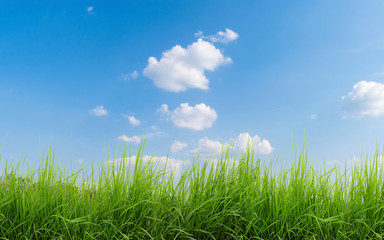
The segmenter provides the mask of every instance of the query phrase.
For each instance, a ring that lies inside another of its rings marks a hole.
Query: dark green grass
[[[0,239],[179,239],[381,239],[384,235],[384,169],[380,166],[382,162],[378,151],[347,171],[341,172],[334,169],[326,171],[313,168],[308,162],[306,153],[303,149],[290,168],[275,172],[271,163],[257,159],[251,151],[245,151],[234,162],[228,149],[219,157],[217,162],[201,162],[196,160],[178,176],[164,168],[156,167],[156,159],[149,161],[142,161],[143,149],[139,148],[135,163],[112,165],[105,165],[88,175],[82,169],[77,172],[65,172],[58,167],[51,150],[35,172],[31,172],[22,178],[18,176],[18,168],[5,167],[0,183]],[[121,159],[128,159],[127,153],[123,152]]]

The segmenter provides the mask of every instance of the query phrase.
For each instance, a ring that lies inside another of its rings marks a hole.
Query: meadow
[[[292,160],[292,164],[289,168],[280,167],[278,171],[273,170],[275,161],[262,160],[249,149],[234,158],[229,148],[217,157],[211,156],[211,161],[195,158],[191,164],[178,174],[165,167],[159,168],[155,158],[151,161],[143,161],[144,147],[142,144],[136,154],[136,161],[123,161],[116,165],[110,164],[104,165],[88,174],[84,169],[74,172],[69,172],[62,169],[55,159],[52,148],[41,161],[39,168],[20,176],[19,165],[14,166],[7,163],[0,180],[0,239],[194,239],[382,239],[384,235],[384,173],[380,151],[363,156],[360,163],[352,165],[344,171],[334,168],[328,170],[315,167],[310,163],[304,146]],[[130,155],[124,150],[118,159],[128,159]]]

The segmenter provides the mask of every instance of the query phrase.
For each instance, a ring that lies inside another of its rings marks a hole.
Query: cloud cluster
[[[198,31],[195,35],[196,36],[204,39],[208,39],[210,41],[214,43],[217,42],[221,43],[225,43],[225,44],[235,40],[239,37],[238,33],[235,32],[228,28],[227,29],[226,27],[225,32],[221,31],[214,35],[204,36],[202,31]]]
[[[214,109],[212,109],[208,106],[203,103],[194,105],[196,106],[191,106],[187,103],[183,103],[173,111],[168,110],[168,105],[164,104],[160,107],[159,111],[166,115],[173,123],[177,127],[181,128],[185,128],[195,130],[202,130],[211,127],[217,118],[217,114]]]
[[[157,60],[156,57],[149,57],[147,66],[143,71],[143,75],[153,80],[155,86],[171,92],[179,92],[184,91],[190,88],[208,89],[209,80],[205,75],[205,71],[214,71],[217,67],[231,62],[231,58],[223,56],[222,52],[211,43],[199,38],[198,40],[185,48],[178,45],[175,46],[171,49],[163,52],[160,60]]]
[[[123,114],[123,117],[129,120],[129,123],[134,126],[137,126],[141,124],[141,121],[133,116],[130,116]]]
[[[378,117],[384,115],[384,84],[378,82],[370,81],[360,81],[354,85],[352,91],[347,94],[347,95],[342,97],[341,102],[341,108],[345,115],[343,116],[346,118],[350,116],[353,117],[358,117],[358,118],[366,116]]]
[[[101,106],[97,106],[96,108],[89,111],[90,114],[97,116],[105,116],[109,113],[108,112],[101,104]]]
[[[261,139],[258,135],[252,137],[249,133],[245,132],[238,135],[235,139],[231,139],[228,143],[222,144],[221,141],[208,139],[207,137],[200,139],[198,143],[198,148],[191,150],[191,153],[196,154],[196,153],[207,154],[217,154],[222,152],[222,150],[226,150],[229,146],[234,152],[240,152],[246,150],[248,145],[255,153],[260,154],[269,154],[275,149],[271,145],[269,141],[265,139]]]

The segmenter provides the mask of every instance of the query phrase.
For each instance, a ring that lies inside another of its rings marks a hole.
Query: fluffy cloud
[[[101,106],[97,106],[96,108],[89,111],[90,114],[97,116],[105,116],[109,113],[108,112],[101,104]]]
[[[214,109],[212,109],[208,106],[203,103],[194,105],[196,106],[191,106],[187,103],[183,103],[173,111],[168,110],[168,105],[164,104],[160,107],[159,111],[165,114],[172,120],[173,124],[177,127],[190,129],[195,130],[202,130],[211,127],[217,118],[217,114]]]
[[[127,81],[132,79],[136,79],[138,76],[139,74],[136,70],[131,73],[126,73],[128,74],[122,73],[121,72],[120,78],[123,80]]]
[[[130,142],[135,143],[137,144],[141,142],[141,137],[137,136],[135,136],[129,137],[125,135],[122,135],[118,137],[118,140],[126,142]]]
[[[214,71],[219,66],[231,62],[231,58],[223,56],[222,52],[211,43],[199,38],[198,40],[185,48],[178,45],[175,46],[171,49],[163,52],[160,60],[158,60],[154,57],[149,57],[147,66],[143,71],[143,75],[153,80],[155,86],[163,89],[167,91],[176,92],[184,91],[190,88],[208,89],[209,80],[205,75],[205,71]]]
[[[345,118],[349,116],[356,117],[360,117],[369,116],[376,117],[384,115],[384,84],[372,81],[360,81],[354,85],[352,91],[347,94],[347,95],[342,97],[341,103],[341,107],[345,115],[344,116]]]
[[[198,37],[202,37],[200,38],[211,40],[209,41],[214,42],[225,43],[225,44],[235,40],[239,37],[238,33],[235,32],[228,28],[227,29],[226,27],[225,32],[221,31],[220,30],[217,34],[208,36],[204,36],[202,31],[200,31],[194,34]]]
[[[130,116],[123,114],[123,118],[124,117],[129,120],[129,123],[134,126],[137,126],[141,124],[141,121],[137,119],[133,116]]]
[[[253,136],[253,137],[248,133],[245,132],[238,135],[238,136],[234,141],[233,145],[235,149],[235,151],[244,151],[249,143],[250,146],[252,150],[253,149],[255,153],[262,154],[270,154],[274,149],[271,145],[269,141],[265,139],[261,139],[258,135]]]
[[[170,151],[174,153],[175,153],[185,148],[188,144],[183,142],[178,141],[174,141],[174,142],[171,146]]]
[[[207,137],[200,139],[198,143],[198,147],[190,152],[195,154],[198,152],[202,154],[210,154],[217,153],[215,154],[221,153],[222,150],[226,150],[229,146],[234,152],[240,152],[246,150],[248,145],[255,153],[260,154],[269,154],[275,149],[271,145],[269,141],[265,139],[261,139],[258,135],[252,136],[248,133],[245,132],[238,135],[235,139],[231,139],[229,143],[222,144],[220,141],[208,139]]]
[[[180,174],[183,167],[188,165],[191,163],[187,160],[182,160],[170,158],[163,156],[153,156],[144,155],[142,158],[143,165],[144,165],[149,162],[151,162],[156,166],[156,170],[159,171],[165,168],[167,172],[168,171],[171,171],[178,175]],[[136,156],[132,156],[134,157],[127,157],[123,159],[122,158],[110,160],[107,161],[107,164],[111,166],[120,166],[120,164],[122,164],[134,166],[134,165],[136,161]]]

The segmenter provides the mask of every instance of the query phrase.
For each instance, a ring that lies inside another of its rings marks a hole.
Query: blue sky
[[[146,154],[162,157],[168,154],[177,164],[184,160],[191,160],[198,146],[202,155],[221,149],[221,144],[231,143],[235,152],[241,150],[247,139],[253,141],[256,153],[271,159],[277,157],[282,161],[290,164],[292,149],[299,150],[305,136],[307,148],[312,160],[322,162],[344,161],[360,155],[361,150],[367,152],[384,143],[384,2],[379,0],[303,1],[222,1],[117,1],[113,3],[102,1],[68,1],[64,2],[40,1],[0,1],[0,137],[5,139],[1,147],[2,160],[15,161],[24,159],[36,166],[39,154],[39,138],[42,151],[46,151],[52,134],[55,153],[58,159],[78,167],[101,164],[108,159],[108,152],[113,154],[132,141],[132,151],[136,150],[138,140],[147,133]]]

